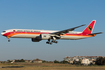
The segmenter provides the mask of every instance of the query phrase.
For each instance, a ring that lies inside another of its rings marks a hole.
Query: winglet
[[[82,33],[85,34],[91,34],[93,30],[96,20],[93,20],[85,29]]]

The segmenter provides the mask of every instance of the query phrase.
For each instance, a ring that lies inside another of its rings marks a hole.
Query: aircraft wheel
[[[10,40],[7,41],[10,42]]]
[[[52,42],[46,42],[46,44],[50,44],[51,46]]]
[[[51,41],[54,43],[58,43],[58,41]]]
[[[50,41],[53,42],[55,41]]]
[[[49,42],[46,42],[46,44],[49,44]]]
[[[55,43],[58,43],[58,41],[55,41]]]
[[[49,44],[52,45],[51,41]]]

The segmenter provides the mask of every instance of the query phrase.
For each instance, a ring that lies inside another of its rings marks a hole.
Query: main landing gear
[[[45,43],[48,44],[52,45],[52,43],[58,43],[58,41],[50,41],[52,42],[48,41]]]
[[[50,40],[49,38],[47,42],[46,43],[46,44],[50,44],[51,46],[52,42],[50,42]]]
[[[52,40],[53,43],[58,43],[58,41],[53,40],[55,41]]]
[[[46,44],[48,44],[52,45],[52,42],[47,41]]]
[[[51,45],[53,43],[58,43],[58,40],[57,42],[55,37],[52,37],[52,39],[51,43],[49,38],[48,41],[47,40],[46,44],[50,44]]]

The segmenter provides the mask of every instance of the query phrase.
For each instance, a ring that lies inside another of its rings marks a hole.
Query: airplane
[[[76,26],[78,27],[71,28],[64,30],[59,31],[45,30],[40,30],[26,29],[11,29],[3,31],[1,34],[2,35],[8,38],[8,42],[10,42],[10,38],[31,38],[32,42],[38,42],[42,40],[49,40],[45,43],[47,44],[58,43],[58,41],[55,41],[59,39],[66,40],[75,40],[87,38],[91,37],[95,37],[97,34],[101,34],[103,32],[93,33],[92,33],[96,20],[94,20],[81,32],[72,31],[75,30],[75,29],[83,26],[85,25]]]

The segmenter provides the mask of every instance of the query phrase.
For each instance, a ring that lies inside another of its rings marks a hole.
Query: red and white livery
[[[47,44],[58,43],[56,40],[60,39],[71,40],[75,40],[82,39],[90,37],[93,37],[97,35],[95,34],[100,34],[103,32],[93,33],[92,33],[96,20],[94,20],[85,28],[86,29],[82,31],[84,32],[76,32],[72,30],[75,30],[77,28],[84,26],[84,25],[79,26],[72,28],[60,31],[45,30],[37,30],[23,29],[12,29],[6,30],[1,33],[2,35],[8,38],[8,42],[10,42],[10,38],[31,38],[32,40],[32,42],[38,42],[42,40],[49,40],[46,42]]]

